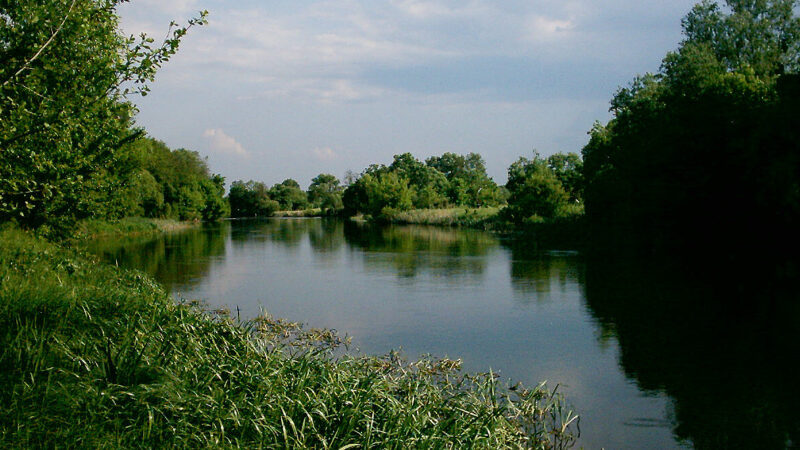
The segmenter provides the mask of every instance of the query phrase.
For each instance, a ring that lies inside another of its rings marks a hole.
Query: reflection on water
[[[153,236],[107,239],[101,239],[87,244],[88,250],[99,255],[109,263],[140,270],[153,277],[169,289],[178,284],[193,283],[203,279],[208,273],[211,261],[224,257],[226,236],[230,233],[230,223],[210,224],[176,233],[170,233],[154,237]]]
[[[363,256],[367,269],[379,270],[392,269],[401,277],[414,278],[422,273],[434,276],[448,278],[463,276],[475,278],[481,276],[485,270],[487,262],[486,256],[489,251],[498,247],[500,243],[489,234],[471,230],[464,230],[457,232],[451,229],[432,227],[406,226],[378,226],[362,223],[345,223],[344,235],[350,247],[357,250]]]
[[[700,448],[782,448],[798,442],[799,414],[793,407],[799,393],[791,367],[798,357],[797,316],[793,291],[764,287],[756,292],[740,286],[728,290],[689,281],[676,271],[637,262],[587,261],[575,252],[536,252],[523,241],[501,239],[479,231],[409,226],[383,227],[335,220],[283,219],[259,221],[235,221],[157,238],[95,243],[92,249],[107,260],[146,271],[182,296],[203,299],[212,305],[240,306],[243,317],[257,315],[263,308],[274,314],[351,334],[361,351],[380,354],[401,346],[410,356],[427,353],[463,358],[469,370],[501,369],[503,377],[532,384],[544,379],[559,383],[582,416],[580,445],[590,448],[670,448],[695,445]]]
[[[588,262],[586,287],[588,304],[606,334],[615,337],[621,348],[621,365],[625,372],[643,390],[668,393],[675,401],[676,436],[691,441],[699,448],[785,448],[799,442],[800,418],[796,403],[800,396],[796,373],[788,367],[798,367],[799,359],[797,293],[759,278],[757,288],[732,278],[723,283],[709,283],[702,278],[691,281],[672,268],[631,261],[610,262],[606,260]]]

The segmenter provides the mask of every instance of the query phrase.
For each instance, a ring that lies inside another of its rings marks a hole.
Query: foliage
[[[494,374],[461,374],[459,361],[427,358],[408,364],[396,352],[383,357],[333,356],[343,340],[328,330],[305,329],[287,321],[264,317],[240,325],[221,313],[204,313],[194,306],[174,303],[170,296],[143,274],[103,265],[15,230],[0,231],[0,412],[0,446],[11,448],[46,448],[69,444],[88,447],[405,448],[564,448],[575,442],[576,417],[560,396],[541,385],[531,390],[522,386],[504,387]]]
[[[484,162],[480,155],[472,153],[466,156],[446,153],[440,157],[429,158],[424,164],[409,153],[395,155],[391,166],[372,165],[363,172],[360,177],[349,184],[343,195],[343,202],[346,214],[366,213],[375,217],[380,216],[383,208],[399,211],[415,208],[419,209],[440,208],[453,205],[474,207],[483,206],[496,206],[505,202],[505,191],[496,185],[486,173]],[[391,198],[392,194],[400,197]]]
[[[117,207],[117,216],[141,216],[153,218],[159,217],[183,220],[214,220],[229,216],[230,211],[227,202],[223,199],[225,178],[219,175],[210,175],[206,161],[196,152],[184,149],[170,150],[164,143],[149,137],[142,137],[118,150],[117,163],[111,173],[117,177],[121,188],[111,200]]]
[[[350,208],[368,214],[375,219],[393,212],[407,210],[412,208],[412,191],[408,185],[408,181],[393,171],[381,170],[373,174],[367,173],[363,175],[353,184],[347,188],[346,195]]]
[[[470,153],[465,156],[447,152],[441,156],[428,158],[426,164],[444,174],[449,183],[448,196],[451,204],[476,207],[483,206],[496,206],[503,202],[501,190],[487,174],[484,160],[479,154]]]
[[[562,153],[557,153],[550,156],[546,159],[547,166],[553,173],[569,196],[570,203],[578,203],[583,201],[583,162],[580,156],[575,153],[571,152],[566,154]]]
[[[307,209],[310,205],[307,193],[301,189],[299,184],[294,179],[285,179],[282,183],[274,185],[269,191],[270,198],[278,202],[280,211],[294,211]]]
[[[269,216],[279,209],[279,203],[271,199],[265,184],[261,182],[251,181],[246,182],[240,181],[236,181],[232,183],[228,196],[231,212],[231,217],[250,217]]]
[[[677,50],[665,56],[660,73],[639,77],[627,88],[620,90],[611,102],[614,118],[606,125],[595,125],[589,143],[584,147],[586,211],[593,229],[629,241],[637,237],[643,251],[656,252],[686,245],[698,248],[732,249],[730,243],[736,241],[738,250],[763,245],[751,237],[767,237],[778,248],[784,248],[800,223],[800,134],[800,80],[796,74],[800,39],[798,19],[792,9],[796,2],[787,0],[753,1],[728,0],[726,9],[707,1],[696,6],[683,22],[685,39]]]
[[[408,181],[409,186],[412,190],[412,202],[415,208],[436,208],[446,205],[448,201],[447,194],[449,187],[449,183],[446,177],[443,173],[436,169],[423,163],[415,158],[409,153],[394,156],[394,160],[388,169],[397,173],[399,177],[404,178]]]
[[[521,158],[509,167],[506,187],[510,193],[508,205],[504,213],[508,219],[515,223],[536,223],[562,215],[570,201],[570,196],[564,188],[559,178],[551,167],[554,163],[559,163],[566,159],[558,156],[545,159],[536,154],[533,159]],[[569,181],[573,180],[566,165],[559,167],[563,176]]]
[[[161,46],[143,34],[139,39],[123,37],[119,32],[116,7],[123,0],[63,0],[44,2],[30,0],[0,1],[0,221],[12,219],[30,228],[46,224],[64,231],[77,218],[113,215],[114,201],[110,201],[117,191],[117,180],[111,174],[119,148],[136,138],[141,132],[131,129],[131,118],[135,110],[126,96],[139,93],[144,94],[157,69],[177,51],[181,39],[190,27],[205,23],[205,12],[184,27],[174,26]]]
[[[342,198],[343,189],[340,185],[340,181],[334,175],[326,174],[321,174],[313,178],[308,190],[308,199],[313,207],[321,208],[324,211],[337,211],[343,209]]]

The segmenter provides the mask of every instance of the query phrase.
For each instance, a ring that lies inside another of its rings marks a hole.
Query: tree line
[[[447,152],[440,156],[433,156],[422,162],[409,153],[395,155],[391,164],[372,164],[359,174],[348,173],[343,182],[331,174],[321,174],[313,179],[307,191],[303,191],[295,180],[288,179],[269,188],[263,182],[249,181],[236,181],[232,183],[229,196],[232,217],[268,216],[279,210],[300,210],[319,207],[324,213],[349,216],[361,214],[378,219],[406,210],[457,207],[471,208],[507,206],[506,217],[517,222],[528,220],[540,221],[582,212],[582,161],[576,153],[559,153],[546,158],[536,155],[531,159],[521,158],[509,168],[509,182],[502,187],[488,176],[482,156],[476,153],[463,155]]]

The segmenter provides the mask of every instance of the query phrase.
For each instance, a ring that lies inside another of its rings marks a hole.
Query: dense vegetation
[[[458,361],[425,359],[408,364],[395,353],[382,357],[333,357],[334,349],[343,342],[325,330],[305,330],[294,324],[265,317],[243,324],[184,305],[178,305],[158,286],[138,273],[94,263],[80,255],[13,229],[0,231],[0,408],[0,447],[40,447],[68,445],[82,447],[196,447],[219,446],[282,448],[398,448],[402,447],[443,448],[559,447],[571,443],[574,417],[558,396],[541,387],[532,390],[503,388],[492,374],[469,376],[460,373]]]
[[[697,5],[683,21],[684,39],[679,48],[665,57],[659,72],[638,77],[630,86],[619,91],[610,104],[615,117],[606,125],[597,124],[591,132],[591,140],[583,150],[586,180],[586,213],[596,242],[637,242],[640,251],[651,253],[689,246],[696,249],[719,250],[727,254],[743,250],[791,248],[800,222],[800,79],[798,72],[800,57],[800,21],[796,14],[797,2],[789,0],[752,1],[727,0],[727,9],[707,1]]]
[[[343,202],[346,211],[350,214],[363,213],[375,217],[391,215],[393,212],[404,211],[414,208],[420,209],[450,206],[494,206],[503,202],[501,190],[486,173],[485,164],[481,156],[472,152],[465,156],[447,153],[439,157],[430,157],[424,164],[408,153],[394,156],[394,161],[389,166],[381,165],[373,165],[368,168],[345,189]]]
[[[171,218],[181,220],[214,220],[228,216],[230,212],[228,204],[224,198],[224,178],[219,175],[211,175],[205,161],[197,152],[184,149],[171,150],[161,142],[150,138],[141,138],[120,149],[116,165],[113,172],[118,178],[120,189],[112,198],[120,206],[116,216],[136,216],[156,218]]]
[[[174,27],[160,46],[144,35],[138,39],[121,35],[118,31],[118,17],[115,9],[120,0],[106,1],[94,0],[41,2],[30,0],[0,2],[0,221],[14,220],[27,227],[45,226],[65,234],[76,220],[89,217],[113,218],[126,213],[124,207],[134,207],[133,213],[139,212],[138,207],[117,198],[127,183],[139,183],[154,190],[154,185],[142,171],[122,171],[122,148],[142,137],[142,131],[131,126],[135,108],[128,98],[134,95],[147,93],[147,83],[153,79],[157,69],[177,51],[181,39],[190,27],[204,23],[204,16],[191,20],[186,27]],[[195,203],[179,210],[176,214],[187,218],[194,216],[199,197],[196,192],[185,192]],[[171,192],[163,192],[165,205],[172,201]]]

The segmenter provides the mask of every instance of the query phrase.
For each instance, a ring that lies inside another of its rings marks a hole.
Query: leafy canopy
[[[110,173],[121,146],[138,138],[141,132],[131,128],[135,108],[128,98],[137,94],[145,95],[159,67],[175,53],[189,28],[205,23],[205,12],[182,27],[173,23],[167,38],[160,45],[146,35],[126,37],[120,33],[116,7],[125,0],[1,0],[0,5],[0,220],[14,219],[27,226],[36,226],[46,223],[63,227],[76,218],[110,214],[105,208],[118,182]]]

